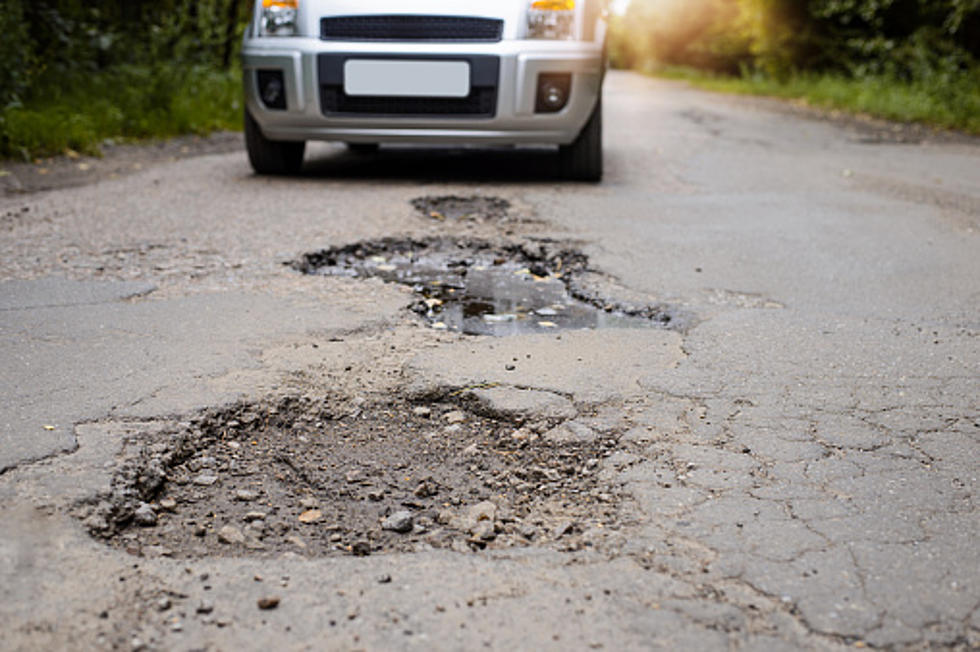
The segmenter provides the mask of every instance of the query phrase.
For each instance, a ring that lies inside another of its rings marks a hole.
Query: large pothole
[[[434,328],[481,335],[509,335],[567,329],[672,327],[680,323],[676,310],[664,305],[630,305],[591,293],[576,283],[578,276],[588,270],[588,258],[580,252],[550,241],[522,244],[497,245],[484,240],[443,238],[411,239],[385,238],[306,254],[295,266],[304,273],[368,278],[374,277],[410,286],[422,298],[413,308],[428,320]]]
[[[539,545],[570,549],[603,545],[624,519],[620,497],[599,481],[599,465],[617,446],[616,438],[562,424],[560,418],[540,418],[530,422],[476,414],[449,402],[422,405],[387,399],[380,402],[290,399],[271,404],[250,404],[207,413],[163,431],[147,431],[127,439],[111,492],[79,507],[78,515],[93,534],[134,555],[187,557],[297,554],[303,556],[354,555],[436,548],[463,550]]]

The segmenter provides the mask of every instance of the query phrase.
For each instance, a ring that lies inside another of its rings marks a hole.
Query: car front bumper
[[[495,43],[439,44],[340,42],[298,37],[268,38],[247,38],[242,55],[246,106],[268,139],[284,141],[329,140],[356,143],[523,144],[568,144],[574,141],[591,114],[601,91],[603,58],[600,44],[589,42],[507,40]],[[494,109],[490,116],[446,115],[368,115],[325,112],[322,100],[322,60],[336,57],[365,58],[443,57],[447,59],[492,58],[499,62]],[[557,113],[534,113],[539,73],[570,73],[572,82],[568,103]],[[257,70],[282,70],[286,103],[285,110],[266,108],[259,96]]]

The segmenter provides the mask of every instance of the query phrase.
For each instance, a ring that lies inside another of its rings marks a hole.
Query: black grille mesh
[[[364,41],[439,41],[452,42],[467,41],[496,42],[502,39],[503,21],[498,19],[452,16],[382,15],[328,17],[321,19],[321,38],[329,40]]]
[[[320,92],[322,110],[328,114],[388,115],[405,117],[418,116],[444,116],[491,117],[495,114],[496,88],[476,87],[472,89],[470,95],[464,98],[396,97],[352,96],[346,95],[341,87],[321,86]]]

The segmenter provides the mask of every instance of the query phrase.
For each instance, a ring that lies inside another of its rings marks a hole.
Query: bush
[[[0,32],[3,36],[0,40],[0,109],[20,101],[28,87],[32,64],[27,26],[20,2],[15,0],[0,13]]]
[[[234,127],[240,124],[240,80],[235,63],[240,40],[253,4],[248,0],[134,0],[94,3],[81,0],[4,0],[4,10],[0,14],[0,131],[0,156],[29,156],[57,152],[67,147],[94,153],[104,137],[132,137],[159,136]]]
[[[88,154],[97,154],[100,143],[107,138],[131,138],[164,137],[187,133],[206,134],[217,129],[241,129],[241,76],[237,70],[223,71],[201,66],[187,68],[172,64],[152,66],[121,66],[89,76],[83,84],[79,79],[60,87],[40,87],[35,89],[35,100],[24,105],[9,107],[0,116],[0,156],[26,158],[60,153],[68,148]]]
[[[842,72],[858,78],[886,76],[908,81],[921,81],[937,76],[951,80],[976,69],[980,48],[980,0],[632,0],[625,16],[614,21],[611,32],[613,64],[623,67],[640,68],[658,64],[688,65],[705,70],[732,74],[748,70],[779,79],[800,71]]]
[[[979,132],[980,123],[980,0],[632,0],[625,16],[612,20],[610,58],[619,67],[658,71],[693,79],[699,84],[724,90],[804,98],[813,104],[868,113],[888,118],[921,122]],[[681,65],[710,73],[706,76],[670,68]],[[728,75],[727,80],[711,76]]]

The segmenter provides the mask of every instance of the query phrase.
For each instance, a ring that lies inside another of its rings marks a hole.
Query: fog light
[[[538,80],[535,107],[535,113],[552,113],[560,111],[566,106],[570,95],[571,83],[571,73],[545,73],[539,75]]]
[[[283,73],[279,70],[258,70],[257,77],[259,93],[261,99],[266,108],[283,110],[287,108],[284,85]]]

